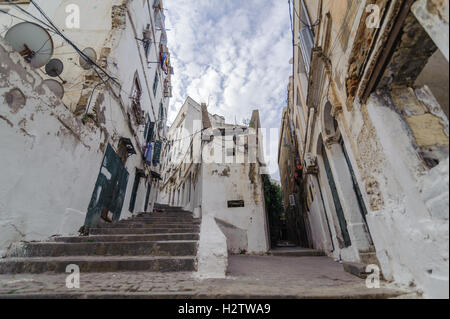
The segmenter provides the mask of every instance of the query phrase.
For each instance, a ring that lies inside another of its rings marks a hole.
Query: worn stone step
[[[149,257],[145,256],[133,257],[92,257],[86,256],[72,257],[49,257],[27,258],[8,258],[0,260],[0,274],[37,273],[53,272],[56,273],[65,273],[67,265],[77,265],[80,269],[81,274],[91,272],[119,272],[132,271],[161,272],[170,272],[195,271],[196,263],[194,256],[178,257]]]
[[[120,222],[124,221],[131,222],[143,222],[152,221],[171,222],[169,223],[178,222],[197,222],[201,220],[199,219],[195,219],[191,217],[143,217],[141,218],[135,218],[123,220],[120,220]]]
[[[197,246],[197,241],[156,241],[154,242],[122,242],[68,243],[45,242],[41,243],[26,243],[17,248],[12,250],[7,257],[48,257],[71,256],[190,256],[196,254]]]
[[[359,256],[360,254],[361,263],[368,265],[372,264],[377,265],[379,265],[379,262],[375,252],[368,252],[366,253],[360,253]]]
[[[179,210],[183,210],[183,207],[176,206],[172,206],[161,204],[162,205],[158,204],[156,204],[155,203],[154,208],[159,209],[170,209]]]
[[[373,269],[367,268],[368,265],[366,264],[354,262],[343,262],[343,268],[346,272],[363,279],[366,279],[369,274],[373,273]],[[381,280],[385,280],[382,273],[380,268],[379,270],[380,270],[378,274],[379,274]],[[377,265],[375,264],[370,264],[373,265]],[[370,270],[369,272],[366,270]]]
[[[127,220],[171,220],[182,221],[186,220],[190,221],[191,220],[195,220],[193,216],[173,215],[156,216],[148,215],[150,216],[135,217]]]
[[[147,228],[93,228],[89,230],[89,235],[113,235],[118,234],[116,235],[124,234],[122,235],[131,234],[149,234],[172,233],[199,233],[199,227],[194,227],[172,228],[161,228],[149,227]]]
[[[138,218],[136,219],[144,218],[157,217],[176,218],[193,218],[193,214],[192,213],[178,212],[164,212],[166,213],[162,213],[144,214],[135,216],[132,218]]]
[[[107,224],[103,224],[98,228],[153,228],[179,228],[198,227],[199,223],[174,223],[170,224],[166,223],[122,223],[117,223]]]
[[[199,240],[199,233],[173,233],[171,234],[161,234],[139,235],[97,235],[89,236],[67,237],[54,237],[52,241],[58,242],[75,243],[98,242],[137,242],[158,241],[181,240]]]
[[[191,221],[192,222],[177,222],[155,221],[137,222],[133,222],[129,221],[131,222],[120,222],[107,224],[107,223],[101,225],[101,226],[106,225],[104,226],[118,225],[122,225],[122,227],[131,227],[135,226],[139,227],[142,225],[147,226],[158,225],[165,225],[160,228],[167,227],[191,227],[200,225],[200,223]]]
[[[269,252],[268,254],[273,256],[288,257],[308,257],[321,256],[325,256],[325,253],[321,251],[312,249],[294,248],[277,248],[279,249],[274,249]]]

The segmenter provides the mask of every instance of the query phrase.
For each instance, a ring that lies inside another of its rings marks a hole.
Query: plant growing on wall
[[[279,236],[279,227],[280,219],[284,211],[282,201],[282,190],[280,186],[272,182],[269,175],[262,175],[263,182],[264,186],[264,195],[265,199],[266,209],[268,216],[270,228],[271,239],[272,245],[276,244]]]

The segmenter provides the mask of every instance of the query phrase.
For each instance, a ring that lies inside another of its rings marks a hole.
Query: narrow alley
[[[228,0],[0,0],[0,299],[294,299],[449,299],[449,0]]]

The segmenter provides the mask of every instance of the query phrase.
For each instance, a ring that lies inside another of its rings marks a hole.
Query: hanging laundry
[[[163,10],[157,10],[159,11],[155,12],[155,24],[156,28],[162,31],[163,30],[165,30],[165,16],[162,11]]]
[[[160,42],[162,45],[166,46],[168,45],[168,41],[166,31],[164,30],[160,30],[162,31],[161,35]]]
[[[167,76],[168,73],[168,69],[167,64],[168,54],[166,53],[162,53],[161,60],[161,67],[163,71],[164,71]]]
[[[152,162],[152,144],[150,143],[148,143],[146,149],[145,156],[144,154],[146,162],[149,164]]]

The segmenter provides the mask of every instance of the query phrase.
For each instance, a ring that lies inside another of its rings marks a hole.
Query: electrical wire
[[[77,53],[83,57],[87,62],[93,66],[93,69],[102,82],[98,83],[94,88],[92,92],[90,97],[89,104],[90,105],[93,95],[95,91],[100,84],[106,84],[106,82],[103,78],[98,71],[99,69],[108,79],[113,81],[118,87],[120,91],[131,97],[131,93],[124,90],[122,85],[117,79],[117,77],[114,73],[112,77],[105,69],[104,69],[78,48],[76,44],[65,36],[52,21],[40,7],[33,0],[29,0],[33,5],[48,22],[48,23],[45,22],[19,6],[15,3],[11,3],[19,10],[28,16],[37,21],[48,28],[48,30],[58,35],[70,45],[73,47],[76,52],[70,53],[64,53],[68,55]],[[9,13],[3,10],[0,10],[3,13],[20,20],[26,22],[30,22],[30,21],[16,16]],[[49,41],[47,40],[43,45],[35,54],[45,54],[41,51],[45,44]],[[159,81],[163,87],[164,83],[162,77],[163,76],[159,76]],[[74,84],[71,88],[77,85],[78,84]],[[86,112],[90,109],[87,107]],[[158,121],[162,122],[162,118]],[[157,52],[155,45],[155,50],[157,54]],[[11,0],[6,0],[9,2]]]
[[[295,7],[295,2],[293,5],[294,11],[298,18],[301,23],[305,26],[311,29],[319,25],[321,21],[321,20],[319,17],[314,23],[310,25],[310,24],[304,22],[298,13]]]
[[[55,31],[51,26],[40,19],[36,17],[29,12],[24,9],[17,4],[12,2],[10,1],[12,0],[6,0],[6,2],[8,2],[11,4],[20,11],[27,15],[31,17],[35,20],[44,25],[52,31],[55,32]],[[27,21],[25,22],[29,22],[31,21]],[[19,17],[18,19],[20,19]]]
[[[99,69],[99,70],[111,80],[118,85],[121,86],[119,82],[114,78],[107,73],[109,72],[107,72],[88,56],[83,52],[70,40],[63,34],[61,32],[46,14],[40,7],[40,6],[36,4],[34,0],[30,0],[30,1],[34,6],[49,23],[53,28],[58,35],[60,36],[67,42],[87,61],[92,65]]]

